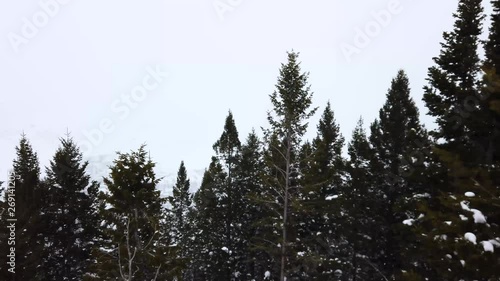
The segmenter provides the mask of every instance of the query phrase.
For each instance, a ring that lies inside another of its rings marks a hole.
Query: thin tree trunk
[[[290,166],[290,157],[291,143],[290,134],[287,134],[287,140],[286,163],[285,185],[284,194],[284,198],[283,219],[282,234],[281,257],[281,265],[280,280],[285,281],[285,272],[286,256],[287,234],[287,226],[288,206],[289,188]]]
[[[228,168],[227,189],[228,200],[227,217],[226,225],[227,237],[226,246],[228,249],[228,258],[230,262],[229,264],[229,268],[227,270],[227,276],[228,280],[230,280],[234,265],[230,255],[229,256],[229,251],[233,250],[232,249],[231,232],[231,225],[233,221],[232,216],[233,209],[232,204],[232,190],[231,181],[231,172],[232,170],[231,163],[228,163]],[[232,161],[231,159],[227,162]],[[227,158],[230,159],[232,158]]]

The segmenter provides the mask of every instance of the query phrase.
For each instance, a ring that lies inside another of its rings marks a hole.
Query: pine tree
[[[241,144],[239,140],[238,133],[232,113],[230,111],[226,118],[223,132],[220,137],[213,146],[214,151],[222,166],[226,175],[225,182],[221,185],[217,191],[217,196],[221,198],[219,207],[224,219],[224,246],[228,254],[228,265],[224,267],[226,271],[225,279],[229,280],[234,276],[240,276],[242,268],[243,249],[235,247],[241,244],[241,223],[239,220],[243,215],[245,206],[243,205],[240,187],[235,180],[235,171],[240,159]]]
[[[89,162],[83,162],[81,153],[71,138],[67,137],[66,139],[61,139],[61,145],[56,152],[47,170],[47,176],[44,183],[46,190],[45,198],[47,199],[41,210],[41,216],[46,226],[43,231],[44,241],[44,256],[42,264],[43,274],[43,280],[58,280],[62,277],[72,280],[82,280],[83,276],[88,270],[91,261],[90,253],[94,243],[94,238],[97,232],[96,227],[98,222],[97,211],[93,209],[94,198],[91,196],[96,194],[98,187],[97,182],[92,182],[89,175],[85,171]]]
[[[349,158],[346,168],[348,175],[348,179],[344,190],[339,200],[344,209],[345,215],[342,220],[341,233],[347,242],[346,247],[340,251],[344,260],[345,266],[345,275],[348,276],[348,280],[379,280],[383,277],[374,263],[378,255],[379,248],[375,240],[377,236],[377,229],[381,220],[380,215],[374,211],[378,209],[379,197],[378,188],[374,182],[375,175],[373,174],[371,166],[374,159],[374,151],[369,142],[365,131],[363,127],[363,120],[360,118],[353,132],[351,141],[348,146],[348,152]]]
[[[266,235],[267,226],[262,224],[263,220],[268,217],[267,208],[264,207],[265,203],[261,200],[265,191],[262,179],[263,173],[263,158],[262,145],[254,130],[248,136],[245,143],[241,146],[241,159],[236,171],[236,178],[237,182],[240,187],[241,197],[241,205],[243,212],[239,222],[241,225],[241,238],[239,248],[246,250],[242,273],[242,280],[261,279],[265,274],[271,261],[271,257],[264,251],[265,248],[260,247],[262,240]]]
[[[258,223],[258,234],[253,240],[256,249],[263,251],[267,254],[269,263],[263,265],[269,271],[271,276],[280,276],[281,264],[281,252],[283,219],[283,197],[280,189],[283,185],[284,179],[284,173],[282,167],[284,167],[286,162],[281,151],[285,150],[283,142],[279,140],[277,134],[273,134],[269,137],[264,136],[263,149],[263,163],[261,176],[263,187],[262,191],[253,197],[258,206],[261,208],[264,215]]]
[[[195,253],[193,267],[199,268],[196,278],[203,278],[207,280],[237,280],[245,272],[244,261],[246,249],[242,235],[242,224],[245,208],[241,186],[238,182],[237,177],[241,149],[241,145],[233,116],[230,111],[226,118],[223,132],[218,140],[214,143],[213,148],[216,154],[212,159],[209,169],[205,172],[202,184],[195,196],[195,234],[198,254]]]
[[[423,98],[429,111],[429,115],[435,117],[439,129],[434,131],[430,134],[442,143],[439,147],[445,149],[451,149],[451,147],[469,160],[477,156],[477,147],[470,138],[470,127],[472,119],[470,115],[476,106],[475,104],[480,96],[479,83],[478,79],[481,65],[478,53],[479,39],[482,30],[483,10],[480,0],[460,0],[457,12],[453,15],[455,19],[454,30],[443,34],[444,42],[440,44],[442,48],[439,56],[433,59],[436,65],[429,68],[428,75],[429,86],[424,87],[425,93]]]
[[[439,142],[435,144],[435,152],[439,157],[437,163],[441,166],[439,193],[435,200],[435,204],[421,206],[426,216],[417,226],[417,232],[424,232],[424,250],[431,251],[426,260],[429,269],[421,273],[421,277],[451,280],[493,280],[499,277],[498,270],[491,268],[490,264],[498,264],[498,255],[488,251],[500,246],[500,242],[496,240],[499,234],[498,180],[498,150],[498,112],[494,108],[495,93],[498,101],[498,88],[494,85],[499,81],[493,69],[498,65],[497,46],[498,38],[495,26],[498,26],[498,1],[493,2],[495,8],[489,40],[486,45],[486,61],[484,65],[485,74],[481,85],[479,79],[480,63],[477,52],[481,30],[482,10],[481,1],[460,1],[453,32],[445,34],[443,48],[439,57],[435,59],[436,65],[429,70],[429,85],[424,99],[431,115],[438,119],[438,129],[433,133]]]
[[[301,146],[302,138],[307,128],[307,119],[315,113],[316,109],[311,109],[312,95],[307,81],[308,73],[301,73],[300,65],[298,61],[298,53],[290,52],[288,56],[288,62],[281,67],[276,90],[270,96],[273,107],[273,111],[268,113],[268,119],[271,128],[265,131],[265,139],[269,150],[273,151],[274,157],[267,157],[267,165],[271,171],[274,171],[275,179],[267,179],[267,183],[276,192],[275,197],[279,198],[279,208],[281,215],[279,229],[281,233],[280,252],[279,256],[280,262],[280,280],[284,281],[290,272],[288,268],[289,259],[295,256],[292,252],[294,238],[291,231],[296,229],[289,224],[292,210],[291,206],[298,192],[297,171],[299,165],[297,157]],[[281,158],[277,161],[276,157]]]
[[[216,157],[213,157],[209,167],[205,172],[203,178],[200,188],[195,194],[194,199],[195,207],[193,211],[194,223],[194,241],[191,253],[192,262],[190,266],[190,270],[193,276],[193,280],[200,281],[205,280],[209,281],[214,280],[226,280],[227,276],[227,270],[228,252],[224,245],[226,241],[224,235],[225,234],[224,213],[222,208],[220,208],[222,199],[217,191],[225,184],[226,176],[222,166]]]
[[[40,235],[43,226],[40,216],[39,210],[42,204],[42,192],[40,182],[40,170],[38,157],[24,133],[16,149],[16,158],[14,161],[11,177],[7,183],[5,196],[0,234],[0,248],[2,253],[0,267],[0,279],[5,280],[39,280],[37,276],[39,261],[42,256],[42,245]],[[10,191],[14,194],[13,199],[15,199],[15,229],[16,237],[14,245],[7,240],[9,235],[7,225],[11,224],[5,220],[13,218],[8,216],[10,212],[8,202],[13,202],[8,199]],[[15,247],[15,274],[8,271],[10,267],[7,263],[6,257],[12,246]]]
[[[380,224],[379,245],[383,245],[381,249],[383,253],[378,260],[379,269],[387,276],[392,276],[400,272],[403,267],[403,257],[408,255],[409,248],[414,247],[414,240],[409,229],[405,228],[402,222],[407,219],[414,219],[417,215],[411,209],[409,203],[416,194],[427,193],[425,181],[423,177],[428,156],[424,153],[429,147],[426,131],[420,123],[418,110],[410,95],[409,81],[404,71],[400,70],[393,80],[387,94],[387,99],[379,114],[379,119],[372,124],[371,129],[370,141],[373,146],[378,163],[373,163],[372,168],[377,176],[375,180],[379,189],[379,207],[376,213],[383,214]]]
[[[304,275],[310,278],[322,278],[326,280],[335,276],[331,268],[335,268],[337,262],[332,262],[335,255],[331,249],[339,244],[337,231],[341,228],[339,221],[341,208],[334,199],[339,197],[345,177],[345,164],[342,155],[342,148],[344,144],[344,139],[340,133],[340,129],[335,120],[329,101],[317,126],[318,136],[313,140],[312,145],[306,143],[303,147],[300,160],[307,165],[300,171],[303,173],[300,205],[298,206],[299,212],[301,251],[298,260]]]
[[[189,236],[191,232],[191,228],[189,214],[192,201],[192,196],[190,192],[190,181],[188,178],[184,162],[181,163],[178,171],[176,183],[173,188],[172,195],[168,199],[171,205],[172,221],[172,230],[171,230],[173,242],[179,247],[179,258],[183,260],[187,259],[187,255],[189,244]]]
[[[100,195],[105,203],[105,209],[103,210],[101,226],[105,229],[106,239],[98,261],[100,266],[95,274],[98,279],[135,280],[168,280],[175,276],[180,277],[179,268],[175,259],[177,248],[172,246],[169,221],[166,221],[165,199],[161,197],[157,185],[161,179],[157,179],[154,171],[155,163],[149,158],[144,145],[136,151],[124,154],[120,153],[112,166],[109,177],[103,179],[108,191]]]

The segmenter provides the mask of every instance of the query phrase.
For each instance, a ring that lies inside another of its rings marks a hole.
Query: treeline
[[[185,165],[181,163],[171,197],[160,197],[154,163],[143,146],[129,153],[118,153],[102,186],[90,178],[77,145],[69,136],[64,137],[41,180],[38,156],[24,134],[16,148],[17,156],[13,164],[13,177],[3,184],[4,192],[0,233],[0,280],[7,280],[350,280],[500,280],[500,0],[491,1],[494,8],[486,42],[480,41],[485,17],[481,0],[460,0],[454,17],[456,21],[452,31],[444,33],[441,51],[428,71],[428,84],[424,89],[424,99],[429,115],[435,117],[437,128],[429,132],[420,122],[418,110],[411,96],[408,77],[401,69],[390,84],[385,103],[366,133],[361,118],[346,144],[329,102],[322,110],[316,137],[311,140],[304,139],[309,119],[319,109],[314,107],[307,73],[301,70],[298,53],[289,52],[287,61],[281,65],[275,92],[269,95],[273,106],[268,115],[269,126],[262,129],[262,138],[255,132],[240,138],[232,112],[228,114],[220,137],[213,145],[214,153],[198,191],[192,195]],[[10,216],[15,201],[15,274],[9,272],[12,230]],[[484,59],[479,56],[481,47],[485,52]]]

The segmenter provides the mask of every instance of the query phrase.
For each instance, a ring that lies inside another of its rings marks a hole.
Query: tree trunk
[[[287,135],[286,167],[285,178],[284,198],[283,219],[282,234],[281,257],[281,265],[280,280],[285,281],[285,272],[286,256],[287,234],[287,227],[288,205],[289,189],[290,167],[290,160],[291,140],[289,132]]]

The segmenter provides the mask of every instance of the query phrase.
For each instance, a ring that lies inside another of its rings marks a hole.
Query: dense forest
[[[155,176],[155,164],[145,145],[117,155],[105,179],[92,179],[78,145],[69,134],[61,138],[60,144],[42,178],[38,156],[26,135],[22,135],[18,145],[10,178],[2,184],[2,198],[0,202],[0,280],[187,280],[191,281],[252,280],[374,280],[378,281],[397,280],[500,280],[500,0],[492,0],[493,14],[484,14],[481,0],[459,0],[453,30],[444,32],[440,51],[428,69],[427,84],[422,90],[427,113],[435,119],[435,129],[428,131],[419,118],[419,112],[410,92],[410,82],[404,70],[398,70],[388,85],[386,99],[377,119],[370,123],[367,131],[361,117],[347,144],[329,102],[322,108],[314,107],[307,71],[301,69],[298,52],[291,51],[279,69],[275,90],[269,97],[273,106],[268,111],[268,126],[241,137],[231,111],[221,125],[220,139],[213,140],[213,153],[199,189],[192,195],[186,166],[180,162],[176,182],[169,197],[162,197],[158,185],[162,179]],[[317,134],[313,139],[305,139],[305,132],[315,125]],[[318,124],[308,124],[314,113],[321,116]]]

